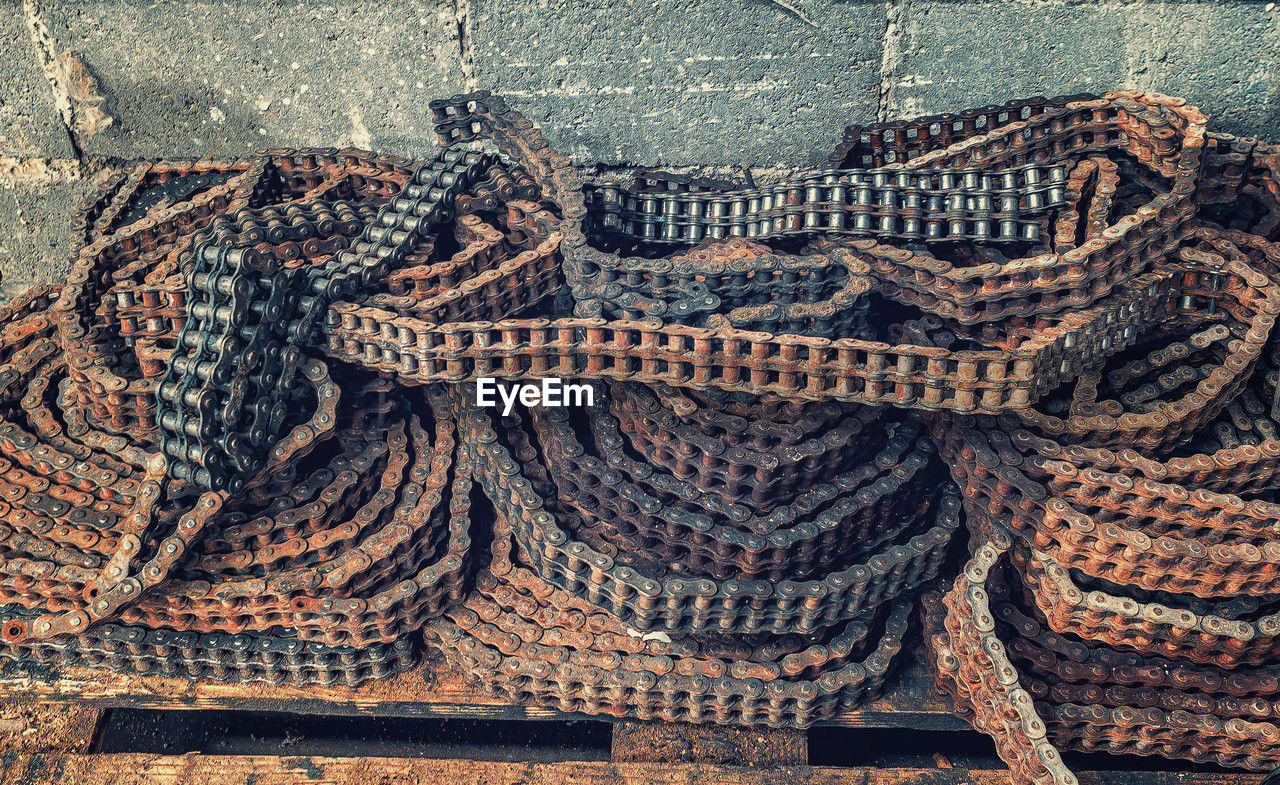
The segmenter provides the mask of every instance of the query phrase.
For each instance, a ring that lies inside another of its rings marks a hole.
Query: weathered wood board
[[[368,682],[355,689],[344,686],[304,686],[231,683],[124,674],[78,667],[60,668],[26,666],[3,660],[0,664],[0,702],[31,702],[78,703],[91,706],[181,709],[222,709],[321,714],[506,719],[555,719],[567,716],[555,710],[512,705],[487,695],[462,676],[433,661],[386,680]],[[928,730],[961,730],[969,725],[948,713],[931,688],[921,663],[907,663],[892,677],[883,697],[860,709],[838,716],[826,724],[850,727],[897,727]]]
[[[694,763],[622,763],[588,762],[536,763],[391,758],[357,758],[183,755],[179,756],[132,754],[101,755],[0,753],[0,781],[38,785],[388,785],[404,783],[427,785],[704,785],[1009,785],[1007,770],[915,769],[861,769],[799,766],[747,767]],[[1140,772],[1088,772],[1079,774],[1080,785],[1256,785],[1260,778],[1255,774],[1167,774]]]

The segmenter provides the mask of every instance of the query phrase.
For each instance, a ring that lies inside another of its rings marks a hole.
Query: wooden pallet
[[[270,785],[285,783],[375,785],[398,783],[448,783],[452,785],[494,785],[584,783],[591,785],[850,785],[992,785],[1008,783],[1008,773],[994,764],[984,768],[954,768],[940,755],[931,768],[850,768],[810,765],[808,732],[620,721],[612,724],[612,746],[609,761],[530,762],[394,757],[375,758],[255,755],[99,753],[105,715],[113,708],[266,711],[312,715],[538,721],[579,717],[550,710],[509,705],[480,693],[462,678],[434,663],[361,688],[227,684],[160,677],[113,674],[94,670],[34,668],[7,662],[0,666],[0,783],[83,785],[124,785],[128,783]],[[884,697],[859,710],[847,712],[826,724],[847,729],[894,728],[922,731],[957,731],[969,726],[948,714],[929,688],[922,665],[913,664],[901,669]],[[1080,773],[1081,785],[1257,785],[1260,775],[1186,772],[1092,771]]]

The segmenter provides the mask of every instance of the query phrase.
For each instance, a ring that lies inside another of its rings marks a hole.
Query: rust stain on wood
[[[642,762],[688,762],[756,766],[804,765],[808,763],[807,731],[795,729],[750,728],[658,722],[620,721],[613,726],[611,759],[615,763]]]
[[[6,703],[0,705],[0,751],[29,752],[57,751],[62,752],[88,752],[91,748],[97,728],[104,711],[94,707],[71,704],[28,703],[24,704]]]

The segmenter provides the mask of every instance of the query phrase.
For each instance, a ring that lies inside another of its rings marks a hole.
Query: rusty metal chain
[[[75,262],[66,287],[33,291],[0,313],[0,657],[202,678],[353,684],[410,666],[421,633],[455,666],[505,699],[611,716],[802,726],[848,707],[877,690],[902,643],[910,594],[940,575],[963,517],[975,536],[972,559],[949,593],[930,599],[931,653],[956,708],[993,737],[1019,782],[1074,783],[1053,747],[1155,754],[1257,769],[1275,763],[1280,554],[1273,539],[1280,479],[1280,245],[1280,151],[1262,142],[1210,133],[1199,110],[1162,95],[1119,92],[1042,99],[848,131],[829,169],[757,187],[645,172],[630,185],[586,182],[526,119],[484,92],[431,103],[443,149],[430,163],[348,149],[270,150],[248,160],[141,163],[106,182],[74,227]],[[596,407],[490,413],[461,382],[488,377],[582,379],[595,393]],[[472,534],[493,512],[491,554],[470,554]],[[875,408],[885,404],[929,412],[924,419]],[[939,452],[957,485],[940,482]]]
[[[59,353],[34,327],[51,333],[49,320],[39,311],[6,328],[6,334],[14,354],[0,370],[7,395],[24,394],[20,417],[0,423],[0,448],[8,464],[0,494],[6,501],[3,523],[5,568],[12,577],[4,600],[47,611],[29,622],[11,620],[0,626],[0,636],[14,644],[84,632],[98,619],[117,618],[125,624],[184,631],[268,634],[282,625],[301,641],[353,646],[393,642],[460,592],[467,543],[469,475],[458,478],[448,510],[444,501],[455,440],[447,403],[435,393],[436,433],[430,436],[381,381],[362,392],[353,385],[347,413],[337,414],[338,392],[320,363],[308,360],[304,372],[319,407],[310,418],[297,424],[273,452],[267,471],[252,480],[241,497],[205,493],[195,499],[170,498],[159,510],[164,463],[148,455],[146,467],[128,465],[140,452],[115,445],[124,462],[102,454],[74,437],[88,435],[79,424],[64,431],[47,408],[49,391],[68,387]],[[338,452],[320,471],[294,478],[294,463],[317,447],[317,439]],[[85,489],[97,486],[97,496],[116,500],[94,504]],[[83,513],[96,507],[101,511],[95,521]],[[176,521],[174,534],[158,539]]]
[[[0,657],[43,666],[105,668],[123,673],[242,683],[259,681],[276,684],[357,686],[369,680],[383,679],[413,667],[419,659],[411,638],[401,638],[389,643],[375,642],[360,647],[344,646],[333,647],[284,636],[215,633],[201,634],[106,623],[95,626],[84,635],[54,641],[0,642]],[[22,619],[26,609],[0,605],[0,615]]]
[[[447,326],[448,333],[429,323],[408,325],[392,339],[372,333],[387,314],[345,307],[332,309],[328,331],[332,355],[383,357],[381,369],[411,368],[410,381],[461,380],[480,376],[529,377],[553,367],[566,376],[615,378],[702,388],[713,386],[764,393],[898,405],[932,410],[987,411],[1021,407],[1078,372],[1100,347],[1067,339],[1066,364],[1056,362],[1063,345],[1043,346],[1026,337],[1029,325],[1041,333],[1051,327],[1041,316],[1092,303],[1164,255],[1191,213],[1190,199],[1203,145],[1203,116],[1176,99],[1116,92],[1096,101],[1075,102],[972,138],[950,152],[939,149],[931,161],[992,164],[1031,156],[1085,158],[1109,151],[1136,159],[1163,193],[1147,193],[1149,204],[1084,245],[1030,265],[1024,259],[1007,262],[1008,278],[1001,278],[999,261],[967,266],[959,274],[960,286],[944,285],[933,264],[916,264],[910,250],[855,243],[848,247],[869,259],[878,289],[923,308],[933,308],[940,293],[962,297],[940,311],[967,321],[989,322],[970,306],[980,300],[999,304],[992,317],[1010,320],[1012,336],[987,327],[973,337],[980,353],[938,350],[937,346],[891,345],[844,336],[864,322],[817,328],[841,338],[829,347],[810,336],[741,331],[721,322],[719,328],[693,332],[682,325],[566,320]],[[696,322],[723,294],[700,287],[701,265],[668,259],[624,258],[593,246],[581,228],[587,213],[582,182],[563,157],[552,152],[539,132],[500,101],[480,92],[432,104],[445,143],[491,138],[503,154],[525,165],[562,218],[564,270],[580,318],[692,314]],[[1078,313],[1059,319],[1066,332],[1114,327],[1118,333],[1099,337],[1103,353],[1124,348],[1133,326],[1124,327],[1099,304],[1098,323],[1080,326]],[[731,267],[727,276],[713,271],[725,296],[738,297]],[[1117,301],[1143,295],[1128,290],[1115,294]],[[906,283],[926,291],[918,298]],[[1104,219],[1094,210],[1092,228]],[[893,268],[876,274],[876,263]],[[682,361],[692,354],[698,365]]]
[[[718,389],[813,400],[832,400],[986,414],[1024,407],[1107,356],[1130,346],[1147,331],[1184,313],[1192,314],[1239,291],[1272,290],[1251,271],[1239,279],[1243,288],[1215,289],[1212,278],[1227,278],[1229,273],[1182,274],[1170,266],[1134,279],[1127,287],[1091,307],[1054,320],[1038,320],[1010,330],[1003,340],[1007,348],[951,351],[929,346],[888,344],[870,340],[770,334],[717,327],[700,328],[648,320],[548,319],[438,324],[367,306],[339,303],[330,308],[327,352],[337,358],[361,358],[366,364],[411,383],[454,382],[489,376],[516,379],[556,375],[568,378],[599,378],[702,389]],[[1258,305],[1251,300],[1245,308],[1259,308],[1259,320],[1273,318],[1270,300]],[[381,326],[395,319],[394,330]]]
[[[469,538],[470,470],[453,471],[454,427],[447,402],[409,406],[387,382],[344,381],[344,408],[338,410],[338,388],[321,362],[305,357],[290,396],[299,405],[284,418],[285,435],[266,456],[266,466],[236,494],[196,494],[181,480],[164,481],[166,463],[152,452],[155,419],[121,412],[146,413],[183,322],[185,290],[171,282],[212,212],[201,209],[245,182],[215,183],[186,203],[152,207],[147,218],[114,231],[107,214],[129,204],[118,196],[128,182],[111,183],[87,214],[107,233],[100,241],[85,227],[88,244],[69,285],[51,310],[51,291],[36,291],[11,305],[4,318],[0,438],[7,468],[0,482],[4,511],[0,516],[0,569],[5,573],[3,655],[40,661],[104,665],[130,671],[208,678],[352,684],[408,667],[417,659],[408,634],[445,604],[460,600]],[[264,189],[285,205],[241,212],[240,241],[272,241],[282,250],[296,239],[286,233],[267,236],[290,219],[358,225],[371,214],[366,205],[294,205],[278,184]],[[288,190],[335,189],[340,176],[276,160],[271,179],[291,178]],[[181,164],[140,167],[132,189],[145,197],[148,177],[165,184]],[[353,184],[376,199],[400,174]],[[116,360],[80,365],[90,373],[72,373],[70,356]],[[121,388],[138,390],[140,400],[120,400]],[[97,426],[114,421],[124,434],[114,435]],[[91,281],[109,288],[86,297]],[[327,250],[308,246],[295,259]],[[314,467],[298,475],[299,462]]]
[[[807,633],[866,613],[886,600],[907,592],[936,576],[958,523],[958,498],[946,492],[921,522],[882,543],[873,556],[843,565],[812,580],[763,580],[742,575],[720,579],[669,571],[658,564],[629,564],[616,547],[604,549],[596,544],[590,531],[574,531],[577,518],[589,516],[584,527],[603,528],[587,499],[548,473],[570,470],[564,460],[583,453],[566,421],[553,415],[564,410],[548,409],[526,425],[511,421],[498,428],[487,412],[474,407],[466,391],[454,394],[462,411],[460,428],[464,438],[477,445],[478,478],[504,526],[509,526],[522,557],[542,579],[614,614],[635,629],[682,632],[759,633]],[[585,486],[623,476],[618,471],[592,463],[575,480]],[[549,457],[545,466],[533,465],[539,451],[529,439],[537,438]],[[634,506],[659,511],[657,503],[636,497]],[[616,459],[622,452],[606,448],[603,454]],[[699,528],[696,518],[685,523],[691,531]],[[591,410],[595,417],[605,417],[599,408]]]
[[[531,425],[546,456],[545,467],[563,504],[587,517],[603,551],[630,565],[657,564],[670,571],[722,580],[746,579],[775,581],[819,578],[879,553],[886,545],[903,541],[934,513],[928,492],[930,448],[913,444],[916,434],[907,424],[887,423],[871,426],[882,433],[866,449],[857,444],[841,452],[835,468],[846,468],[828,481],[805,475],[806,458],[782,451],[754,464],[754,475],[728,479],[735,467],[726,461],[721,472],[713,465],[733,456],[732,449],[721,451],[713,444],[700,462],[705,470],[692,476],[664,470],[660,462],[629,460],[625,451],[643,438],[629,428],[623,436],[625,422],[601,411],[588,414],[596,454],[585,454],[565,417],[533,418]],[[776,506],[751,503],[785,482],[802,491],[789,503]],[[691,442],[678,433],[657,437],[674,448]],[[884,431],[903,430],[890,439]]]
[[[1278,368],[1270,289],[1280,268],[1280,248],[1259,236],[1197,220],[1176,253],[1177,263],[1242,274],[1260,288],[1243,297],[1258,309],[1219,302],[1193,319],[1172,320],[1142,344],[1081,376],[1065,395],[1051,396],[1030,409],[994,417],[941,418],[934,430],[964,497],[967,523],[983,545],[943,605],[933,600],[933,642],[943,686],[974,724],[994,736],[1017,782],[1073,782],[1047,742],[1079,750],[1164,756],[1258,770],[1275,768],[1280,728],[1274,721],[1280,610],[1275,604],[1280,556],[1274,541],[1276,468],[1280,453],[1274,403]],[[1235,287],[1216,276],[1201,280],[1204,292]],[[976,676],[982,670],[998,674],[998,685]]]
[[[854,242],[887,295],[962,324],[1000,323],[1012,317],[1052,314],[1091,304],[1158,260],[1178,238],[1194,207],[1190,199],[1201,167],[1205,117],[1184,102],[1156,95],[1116,92],[1097,99],[1068,100],[955,143],[929,149],[914,159],[897,161],[893,171],[903,175],[940,168],[970,167],[988,172],[1002,167],[1077,162],[1100,153],[1132,157],[1155,187],[1129,212],[1112,216],[1101,210],[1096,217],[1108,225],[1088,243],[1052,253],[1042,242],[1025,245],[1034,256],[973,264],[940,243],[937,250],[886,245],[870,240]],[[567,245],[566,273],[580,315],[597,316],[604,286],[647,263],[639,258],[619,259],[585,241]],[[667,214],[661,200],[652,199],[651,223],[682,220]],[[696,241],[677,225],[669,234]],[[683,200],[710,198],[696,192],[678,197]],[[1048,215],[1043,232],[1036,230],[1033,240],[1048,236]],[[1016,117],[1020,110],[1010,109],[1003,114]],[[662,237],[661,228],[648,232]],[[915,231],[901,239],[912,240]]]
[[[681,480],[689,481],[700,490],[763,513],[788,504],[817,484],[826,483],[853,467],[869,468],[886,437],[898,439],[889,454],[900,457],[911,445],[919,426],[911,422],[887,421],[884,409],[825,403],[810,404],[712,392],[701,394],[631,383],[610,385],[607,399],[612,419],[592,416],[592,423],[610,431],[595,434],[600,441],[617,442],[616,433],[625,436],[632,451]],[[777,525],[760,525],[760,530],[773,530]]]
[[[606,288],[605,313],[611,318],[626,320],[653,318],[685,324],[775,333],[790,333],[831,337],[866,335],[870,268],[844,249],[825,250],[817,245],[798,255],[782,254],[754,241],[731,240],[720,243],[706,243],[670,259],[657,259],[633,269]]]
[[[978,548],[949,593],[925,596],[928,638],[940,686],[974,725],[992,735],[1016,782],[1067,785],[1077,782],[1052,744],[1088,751],[1166,756],[1257,770],[1271,770],[1280,760],[1275,751],[1280,734],[1265,696],[1275,695],[1276,676],[1273,670],[1237,671],[1225,674],[1159,658],[1141,658],[1083,645],[1049,631],[1042,621],[1025,614],[1004,575],[1013,571],[1008,555],[1016,545],[999,531]]]
[[[856,706],[879,691],[907,630],[909,603],[895,600],[881,619],[854,620],[818,634],[771,636],[766,639],[640,635],[616,617],[536,576],[518,562],[511,529],[499,518],[490,562],[467,601],[424,626],[425,639],[457,670],[468,675],[493,696],[509,701],[554,707],[563,711],[674,721],[801,727]]]
[[[868,125],[849,125],[844,130],[842,141],[828,158],[829,163],[836,168],[864,167],[870,168],[903,163],[938,149],[943,149],[1015,122],[1023,122],[1043,113],[1048,109],[1059,108],[1075,102],[1096,100],[1098,96],[1086,92],[1072,95],[1049,98],[1038,96],[1010,101],[1002,105],[991,105],[963,110],[957,113],[947,113]]]

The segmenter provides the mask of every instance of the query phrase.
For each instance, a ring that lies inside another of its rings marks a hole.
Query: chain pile
[[[1273,769],[1280,761],[1276,751],[1280,735],[1276,714],[1277,676],[1275,664],[1224,669],[1231,657],[1200,662],[1126,646],[1114,648],[1083,643],[1070,635],[1056,633],[1024,595],[1035,590],[1020,584],[1016,541],[1000,531],[979,548],[946,597],[927,596],[932,648],[941,686],[952,695],[962,716],[994,738],[1017,783],[1077,783],[1053,745],[1118,754],[1158,755],[1256,770]],[[1219,608],[1226,616],[1207,616],[1230,628],[1260,610],[1257,602]],[[1190,626],[1191,637],[1213,638],[1233,631]],[[1171,617],[1179,611],[1152,604],[1156,612],[1143,628],[1157,628],[1161,612]],[[1179,626],[1195,622],[1179,619]],[[1099,617],[1107,612],[1098,604]]]
[[[463,414],[463,436],[479,445],[479,480],[524,557],[541,577],[569,593],[605,608],[636,629],[689,633],[807,633],[855,617],[937,575],[958,522],[958,501],[952,494],[936,500],[926,494],[899,510],[893,504],[927,482],[930,450],[910,424],[878,422],[846,426],[842,462],[829,482],[795,481],[808,460],[764,462],[746,482],[762,489],[789,481],[805,489],[792,503],[761,508],[727,499],[722,478],[711,472],[685,480],[660,464],[636,459],[612,412],[599,405],[589,410],[581,427],[591,435],[585,442],[563,409],[530,410],[527,417],[496,422],[480,408]],[[709,446],[709,455],[751,438],[749,433],[726,433]],[[854,439],[854,427],[869,431]]]
[[[841,241],[869,264],[885,295],[964,325],[1001,325],[1011,319],[1052,315],[1092,304],[1166,254],[1195,210],[1190,197],[1198,180],[1205,141],[1205,117],[1181,100],[1134,93],[1110,93],[1101,98],[1058,99],[1039,105],[1017,102],[1002,111],[981,114],[989,123],[928,119],[900,132],[912,137],[917,155],[891,169],[839,170],[821,177],[850,180],[849,185],[810,187],[785,182],[768,196],[666,180],[640,180],[632,191],[604,188],[602,194],[626,193],[617,233],[625,233],[641,218],[662,227],[636,233],[646,240],[690,240],[687,214],[710,215],[725,212],[716,206],[729,201],[728,236],[767,236],[755,222],[782,221],[790,231],[839,235],[873,235],[885,240]],[[654,264],[637,259],[612,260],[598,249],[587,247],[567,257],[566,273],[582,314],[592,313],[591,302],[606,296],[603,287],[636,267]],[[964,186],[944,195],[924,186],[936,179]],[[1030,254],[1012,260],[994,247],[979,247],[969,240]],[[830,213],[848,208],[854,220],[836,222]],[[1079,211],[1084,206],[1087,227],[1098,230],[1085,237]],[[785,218],[759,218],[779,211]],[[856,149],[839,157],[858,158]],[[607,218],[619,215],[602,207]]]
[[[1207,171],[1236,171],[1234,188],[1212,183],[1196,195],[1202,217],[1190,221],[1162,268],[1191,282],[1178,310],[1156,330],[1029,408],[1000,415],[938,418],[933,427],[954,477],[963,489],[967,522],[977,538],[971,559],[949,592],[925,598],[932,655],[940,685],[975,726],[993,736],[1017,783],[1076,783],[1055,747],[1169,757],[1263,771],[1280,765],[1280,671],[1280,585],[1276,469],[1280,464],[1280,343],[1273,326],[1280,307],[1280,246],[1275,244],[1275,155],[1247,141],[1224,138],[1214,144],[1230,150]]]
[[[0,558],[4,589],[0,594],[0,655],[30,661],[107,666],[123,671],[220,679],[352,684],[408,667],[414,660],[414,649],[403,641],[403,624],[416,628],[415,614],[430,614],[456,589],[466,544],[464,527],[455,530],[450,554],[442,544],[421,543],[415,560],[425,568],[421,597],[397,597],[381,579],[352,569],[352,561],[379,555],[375,545],[393,529],[389,515],[351,515],[351,505],[370,507],[357,489],[360,482],[397,469],[387,466],[387,455],[408,446],[366,434],[367,422],[339,422],[336,391],[323,364],[308,360],[303,373],[312,395],[327,402],[313,418],[292,427],[256,488],[237,499],[213,492],[177,499],[163,489],[164,461],[124,439],[90,429],[70,398],[72,383],[48,313],[51,291],[32,291],[4,311],[0,452],[4,452]],[[348,457],[333,462],[353,477],[326,487],[332,472],[295,476],[311,435],[327,436],[337,430],[334,440],[349,442]],[[343,534],[359,545],[343,558],[308,541],[338,533],[327,529],[328,515],[350,520]],[[446,528],[438,512],[435,519],[401,534],[403,542],[418,539],[426,528]],[[420,429],[413,436],[429,461],[431,442]],[[367,419],[378,411],[356,401],[354,417]],[[450,435],[435,448],[446,457],[453,448]],[[431,499],[420,511],[429,513],[439,499]]]
[[[933,447],[914,420],[889,417],[885,411],[851,404],[805,403],[730,393],[699,393],[630,383],[594,386],[595,406],[581,409],[537,408],[499,418],[476,406],[466,386],[454,395],[460,406],[462,441],[476,445],[477,477],[495,511],[493,554],[470,599],[424,631],[452,664],[497,696],[585,713],[685,721],[804,726],[856,704],[879,689],[906,633],[910,591],[937,576],[959,523],[959,503],[953,488],[940,493]]]
[[[906,636],[911,596],[943,573],[963,519],[972,533],[971,560],[948,593],[929,595],[928,637],[940,684],[976,726],[992,734],[1019,783],[1073,782],[1054,746],[1182,757],[1256,769],[1277,764],[1280,633],[1280,484],[1280,148],[1207,131],[1205,116],[1178,98],[1119,92],[1043,99],[849,130],[827,167],[759,185],[661,173],[586,182],[525,118],[483,92],[431,103],[443,149],[424,162],[348,149],[267,150],[251,160],[148,162],[112,178],[81,214],[76,257],[65,287],[33,290],[0,314],[0,657],[195,678],[353,684],[410,667],[424,641],[496,696],[579,712],[686,721],[803,726],[855,705],[881,687]],[[594,405],[495,412],[479,406],[471,382],[480,378],[581,381]]]
[[[523,172],[490,165],[473,154],[444,154],[434,168],[356,151],[273,151],[252,162],[147,163],[108,183],[76,232],[86,243],[62,292],[34,291],[5,312],[1,450],[9,455],[1,489],[0,568],[4,576],[0,654],[21,660],[100,665],[131,672],[223,679],[355,684],[409,667],[417,660],[416,630],[464,595],[470,538],[471,470],[460,458],[452,404],[438,388],[413,394],[352,367],[334,369],[304,353],[327,300],[368,274],[373,298],[418,292],[412,307],[464,307],[452,283],[510,265],[548,264],[527,250],[538,206],[516,200],[535,188]],[[464,191],[448,195],[449,210],[467,210],[453,233],[398,233],[425,205],[400,194],[428,190],[452,176]],[[241,433],[250,440],[250,464],[215,481],[208,444],[230,456]],[[395,275],[375,260],[398,258]],[[440,163],[453,163],[454,175],[438,175]]]

